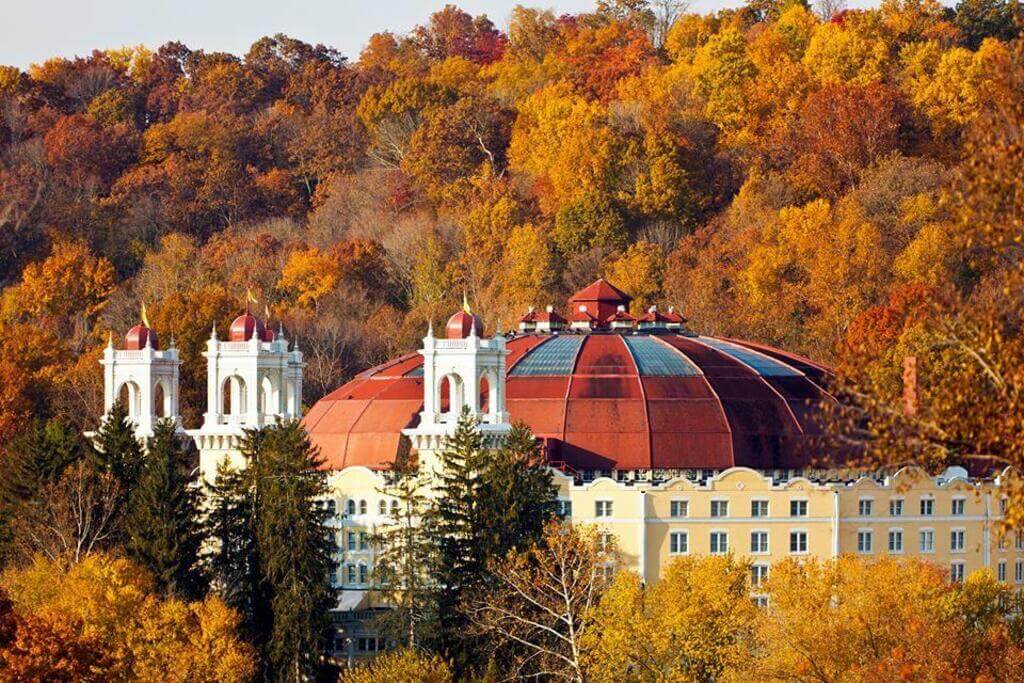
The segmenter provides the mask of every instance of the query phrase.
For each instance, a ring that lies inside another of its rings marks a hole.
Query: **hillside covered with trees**
[[[765,1],[700,17],[669,1],[600,0],[592,13],[569,16],[519,6],[505,28],[450,5],[407,32],[374,34],[357,58],[281,35],[259,39],[243,57],[181,45],[113,49],[0,72],[0,445],[19,434],[32,418],[59,417],[76,428],[93,427],[100,403],[99,355],[109,336],[136,323],[143,302],[163,339],[173,336],[183,353],[182,404],[187,426],[203,411],[203,346],[213,320],[222,332],[252,292],[260,308],[298,340],[309,361],[304,396],[307,405],[372,363],[414,348],[428,321],[447,317],[465,292],[491,329],[508,329],[529,305],[562,304],[566,295],[601,274],[635,296],[634,307],[674,303],[697,330],[778,344],[839,368],[854,384],[854,441],[916,429],[912,456],[947,461],[976,455],[1013,463],[1024,459],[1020,310],[1022,56],[1015,2],[966,0],[951,9],[930,0],[887,0],[872,11]],[[917,357],[922,424],[910,426],[870,404],[899,402],[903,358]],[[992,387],[967,397],[962,388]]]

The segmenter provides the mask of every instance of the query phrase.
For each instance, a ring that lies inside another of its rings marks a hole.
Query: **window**
[[[1007,502],[1008,498],[1000,498],[999,505],[1000,514],[1005,515],[1007,507]]]
[[[755,564],[751,566],[751,583],[753,587],[761,586],[768,577],[769,569],[768,565],[762,564]]]
[[[355,500],[349,499],[346,506],[347,514],[350,516],[354,516],[356,513],[356,505]]]
[[[688,501],[684,500],[672,500],[670,503],[670,516],[674,518],[688,517]]]
[[[952,562],[950,566],[950,577],[951,581],[959,583],[963,581],[964,577],[964,563],[960,561]]]
[[[560,517],[567,518],[572,516],[572,502],[569,500],[557,500],[557,513]]]
[[[614,566],[610,564],[605,564],[598,567],[596,570],[598,577],[606,583],[613,581],[615,571]]]
[[[802,554],[807,552],[807,531],[790,531],[790,553],[797,554]]]
[[[357,546],[357,532],[349,531],[347,539],[347,547],[349,551],[355,551]]]
[[[934,531],[930,529],[922,529],[919,534],[920,542],[920,552],[925,553],[930,553],[934,552]]]
[[[670,533],[670,553],[674,555],[681,554],[686,554],[688,551],[688,533],[684,531],[679,531]]]
[[[903,499],[898,498],[896,499],[891,499],[889,502],[889,515],[893,517],[902,516],[903,514]]]
[[[393,517],[397,517],[399,513],[399,505],[397,500],[392,500],[390,506],[390,515]]]
[[[368,534],[364,532],[359,532],[359,550],[364,551],[368,549],[369,545],[369,538]]]
[[[872,531],[868,530],[859,530],[857,537],[857,551],[861,553],[872,553]]]
[[[805,500],[790,500],[790,517],[807,517],[807,508],[808,502]]]
[[[371,637],[361,637],[357,639],[357,650],[360,652],[372,652],[383,651],[385,648],[385,641],[382,639]]]
[[[327,510],[328,514],[332,517],[336,515],[337,509],[337,505],[335,499],[330,499],[327,503]]]
[[[859,500],[859,505],[858,509],[859,513],[859,516],[872,516],[873,499],[869,499],[863,498]]]
[[[920,514],[923,516],[932,516],[934,509],[934,499],[930,498],[922,498],[920,501]]]
[[[1005,534],[1000,534],[998,540],[998,549],[1002,551],[1006,549],[1008,544]]]
[[[951,552],[963,552],[965,548],[965,530],[961,529],[955,529],[950,531],[950,548]]]
[[[356,583],[356,569],[355,565],[350,563],[346,568],[347,579],[347,583],[352,584]]]
[[[711,517],[728,517],[728,501],[724,500],[711,500]]]
[[[759,608],[767,608],[769,604],[769,596],[763,595],[757,595],[755,596],[751,596],[751,600],[754,605]]]
[[[1024,583],[1024,560],[1018,559],[1015,564],[1015,582],[1019,584],[1020,583]]]
[[[903,531],[899,529],[890,529],[888,533],[888,549],[890,553],[903,553]]]
[[[387,511],[387,502],[383,499],[381,499],[378,504],[378,515],[382,516],[386,515]]]
[[[1001,560],[997,566],[997,580],[1001,582],[1006,582],[1006,572],[1007,564],[1005,560]]]
[[[769,502],[766,500],[755,500],[751,502],[751,517],[759,518],[762,517],[768,517],[769,513]]]
[[[1018,530],[1015,537],[1015,550],[1024,550],[1024,531]]]
[[[710,554],[724,554],[728,552],[728,534],[725,532],[711,532],[710,537]]]
[[[360,564],[358,569],[359,573],[359,583],[363,584],[367,583],[367,565]]]
[[[951,499],[951,515],[956,516],[963,516],[965,513],[965,506],[966,502],[965,498],[960,497]]]
[[[595,502],[595,517],[611,517],[613,508],[612,501],[606,500],[600,500]]]
[[[761,554],[769,552],[769,535],[767,531],[751,531],[751,553]]]
[[[367,514],[367,501],[364,499],[359,501],[359,515],[363,515]]]

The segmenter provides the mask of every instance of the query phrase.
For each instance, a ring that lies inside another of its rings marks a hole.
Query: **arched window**
[[[441,414],[447,420],[456,420],[461,411],[464,401],[464,387],[462,379],[456,374],[452,373],[441,378],[438,387],[437,403]]]
[[[367,514],[368,507],[367,506],[367,501],[364,499],[359,501],[359,515],[363,515]]]
[[[244,414],[247,410],[246,383],[242,378],[236,375],[232,375],[224,380],[222,387],[222,412],[226,415],[239,415]]]
[[[164,387],[162,382],[157,382],[154,388],[153,405],[153,415],[160,418],[167,417],[169,412],[165,410],[165,394]]]
[[[386,514],[387,504],[385,500],[381,499],[378,504],[378,514],[382,516]]]
[[[347,515],[352,516],[356,514],[356,504],[354,499],[349,499],[347,502]]]
[[[397,517],[399,512],[399,506],[397,500],[392,500],[390,505],[391,513],[392,517]]]
[[[267,414],[275,414],[279,412],[276,397],[276,392],[273,382],[269,376],[265,376],[262,381],[260,395],[260,412]]]
[[[347,583],[352,584],[356,583],[356,566],[350,562],[346,567],[347,571]]]
[[[131,381],[126,381],[121,387],[118,392],[118,401],[124,405],[130,418],[137,418],[141,412],[141,393],[137,384]]]
[[[480,378],[479,397],[479,402],[480,412],[485,414],[489,413],[490,399],[490,382],[487,376],[485,375]]]

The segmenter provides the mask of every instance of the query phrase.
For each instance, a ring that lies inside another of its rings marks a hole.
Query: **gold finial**
[[[248,286],[246,289],[246,312],[249,312],[249,303],[258,303],[258,301],[255,297],[251,291],[251,290]]]
[[[463,293],[463,302],[462,306],[464,311],[468,314],[471,314],[471,310],[469,305],[467,296],[465,290]]]
[[[150,323],[148,319],[146,307],[144,301],[141,304],[141,319],[145,327],[151,327]]]
[[[271,310],[270,312],[269,304],[265,303],[265,321],[268,325],[269,324],[271,315]]]

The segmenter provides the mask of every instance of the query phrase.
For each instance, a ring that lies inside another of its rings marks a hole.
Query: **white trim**
[[[799,527],[789,529],[788,541],[787,548],[788,548],[787,553],[789,555],[804,556],[809,554],[809,549],[810,545],[809,540],[809,531],[805,528]],[[792,550],[793,533],[799,534],[803,534],[805,549],[796,551]]]
[[[770,555],[771,551],[771,535],[769,530],[767,529],[754,528],[749,530],[750,541],[754,533],[762,533],[766,535],[767,539],[767,549],[755,551],[752,547],[753,544],[751,542],[751,549],[748,553],[753,556],[759,556]]]

